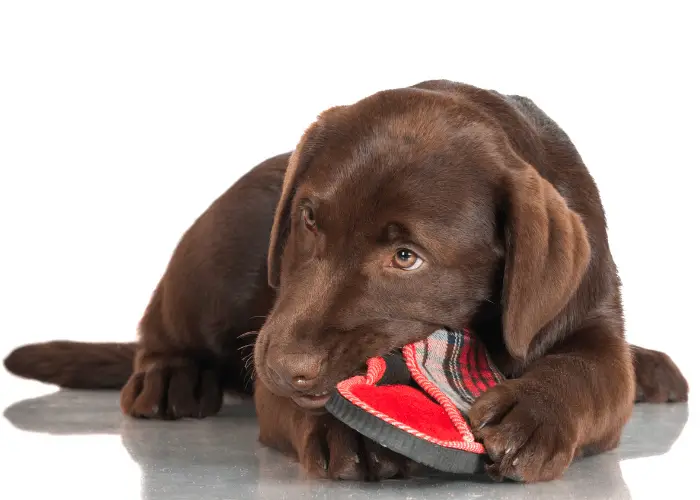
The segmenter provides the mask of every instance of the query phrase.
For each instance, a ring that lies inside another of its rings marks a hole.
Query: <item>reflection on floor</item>
[[[4,415],[12,427],[14,445],[20,447],[38,434],[47,439],[72,439],[76,444],[80,436],[109,435],[121,437],[121,443],[141,471],[140,494],[144,500],[201,499],[277,499],[326,498],[330,499],[469,498],[519,499],[576,498],[636,498],[656,495],[666,479],[673,479],[675,487],[693,487],[690,466],[671,462],[676,457],[664,458],[661,468],[653,461],[650,467],[631,467],[624,475],[625,464],[632,459],[649,460],[667,453],[684,432],[689,413],[687,405],[642,405],[637,407],[633,419],[627,426],[622,445],[614,452],[578,460],[563,479],[545,484],[529,485],[480,483],[465,479],[430,476],[410,480],[368,484],[321,481],[306,479],[295,463],[275,452],[262,447],[257,441],[257,424],[252,406],[248,401],[229,403],[219,417],[198,421],[164,422],[136,421],[122,417],[117,408],[117,393],[111,392],[59,391],[49,395],[16,403],[6,409]],[[134,471],[125,464],[122,471],[112,459],[109,464],[116,482]],[[59,461],[54,466],[66,468],[61,474],[74,474],[73,481],[81,481],[81,471]],[[109,486],[103,484],[93,497],[103,499],[109,495]],[[0,485],[0,498],[18,498],[16,492],[2,492],[7,486]],[[104,452],[87,459],[108,462]],[[71,491],[54,491],[55,495],[71,495]],[[10,451],[0,451],[7,460]],[[124,455],[116,463],[129,459]],[[682,494],[673,497],[693,497]]]

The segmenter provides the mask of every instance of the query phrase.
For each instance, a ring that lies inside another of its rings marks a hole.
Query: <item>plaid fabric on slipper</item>
[[[467,331],[455,331],[440,329],[423,341],[405,346],[401,352],[368,360],[366,375],[353,377],[338,384],[326,406],[327,410],[342,422],[374,441],[421,464],[443,472],[472,474],[484,472],[487,456],[482,444],[476,442],[465,418],[467,412],[477,397],[504,378],[493,364],[483,345]]]

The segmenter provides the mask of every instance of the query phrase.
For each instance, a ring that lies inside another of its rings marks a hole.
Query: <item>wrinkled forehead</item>
[[[374,102],[362,102],[326,118],[322,142],[316,149],[301,183],[300,196],[316,198],[326,206],[325,215],[345,220],[354,219],[375,220],[396,212],[429,218],[440,212],[441,216],[436,222],[450,223],[450,214],[458,214],[465,204],[480,205],[489,199],[490,170],[499,157],[491,129],[475,116],[470,116],[469,110],[448,100],[417,98],[402,99],[379,99]]]

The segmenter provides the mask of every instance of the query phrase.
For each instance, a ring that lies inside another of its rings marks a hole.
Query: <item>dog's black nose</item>
[[[280,382],[299,392],[305,392],[311,390],[316,384],[321,372],[323,363],[323,358],[317,355],[303,353],[305,354],[277,354],[269,357],[268,366],[273,373],[278,377]]]

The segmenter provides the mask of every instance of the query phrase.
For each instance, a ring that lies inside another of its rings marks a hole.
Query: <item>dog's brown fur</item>
[[[122,387],[121,404],[126,415],[149,418],[202,417],[218,413],[224,389],[252,392],[246,378],[254,354],[256,403],[262,442],[296,457],[309,472],[332,478],[386,478],[408,473],[412,464],[366,440],[320,411],[304,411],[299,405],[309,394],[325,392],[363,366],[366,359],[423,338],[439,327],[470,327],[486,344],[495,361],[509,379],[481,396],[468,416],[493,461],[490,472],[494,477],[515,477],[528,482],[558,478],[578,454],[608,450],[616,446],[635,401],[686,401],[689,387],[679,370],[665,354],[626,344],[618,276],[608,245],[604,211],[594,182],[568,136],[530,100],[447,81],[429,81],[407,88],[380,92],[354,104],[329,109],[307,130],[295,151],[261,163],[221,196],[185,233],[143,317],[131,377],[126,381],[127,347],[65,343],[22,346],[5,359],[9,371],[68,387]],[[399,249],[409,249],[423,264],[408,271],[395,258]]]

